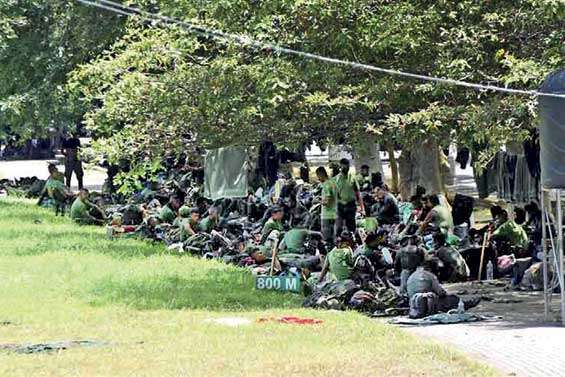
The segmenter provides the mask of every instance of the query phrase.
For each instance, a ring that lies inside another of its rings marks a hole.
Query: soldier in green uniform
[[[176,196],[171,196],[168,203],[164,206],[162,208],[159,214],[159,219],[162,223],[166,223],[171,224],[174,222],[177,217],[177,212],[181,205],[180,199]]]
[[[200,215],[198,209],[194,208],[190,208],[186,206],[182,206],[179,210],[179,217],[178,222],[180,241],[184,241],[191,236],[196,234],[198,231],[198,224]]]
[[[353,245],[353,240],[350,232],[343,232],[339,238],[337,246],[328,253],[320,276],[319,281],[323,281],[328,273],[332,280],[338,281],[350,279],[354,264],[352,247]]]
[[[528,236],[526,232],[521,225],[517,224],[514,220],[508,218],[508,213],[505,209],[500,214],[500,220],[501,224],[493,233],[493,238],[496,239],[497,238],[508,243],[511,246],[522,248],[527,247],[528,243]]]
[[[279,232],[283,232],[284,228],[282,223],[282,219],[284,215],[284,212],[282,208],[275,205],[271,210],[271,217],[267,221],[263,227],[261,234],[260,244],[264,244],[272,230],[275,230]]]
[[[57,204],[66,202],[72,195],[66,188],[64,182],[64,175],[58,171],[57,167],[53,163],[48,165],[49,176],[40,194],[37,204],[41,205],[44,199],[47,197],[53,200]]]
[[[103,211],[98,207],[94,204],[88,200],[89,193],[87,189],[82,189],[73,203],[71,207],[70,214],[71,219],[82,225],[101,225],[106,221],[106,217]]]
[[[219,216],[218,209],[215,207],[210,207],[208,210],[208,214],[205,218],[200,221],[199,226],[199,230],[202,232],[209,233],[217,227],[219,223]]]
[[[436,195],[430,195],[427,200],[426,206],[431,209],[425,219],[421,224],[420,229],[422,232],[429,229],[435,232],[439,231],[445,234],[452,233],[454,226],[453,219],[452,215],[450,211],[447,207],[440,205],[439,197]]]
[[[365,192],[370,193],[372,189],[372,185],[370,173],[370,169],[368,165],[365,164],[360,167],[360,171],[358,176],[357,177],[359,188],[361,192]]]
[[[319,232],[311,231],[305,228],[293,228],[286,232],[281,243],[279,247],[281,253],[304,253],[303,248],[305,244],[309,237],[320,239],[321,235]]]
[[[337,215],[337,188],[334,181],[328,177],[327,170],[323,167],[318,167],[316,171],[317,176],[322,186],[321,222],[321,230],[326,247],[329,249],[333,248],[335,241],[335,223]]]
[[[333,179],[335,183],[337,191],[337,201],[336,234],[341,234],[344,227],[351,232],[355,232],[356,228],[356,223],[357,203],[358,203],[361,213],[365,214],[364,204],[360,194],[359,187],[356,179],[349,174],[350,166],[350,162],[346,159],[342,159],[340,162],[340,173]]]

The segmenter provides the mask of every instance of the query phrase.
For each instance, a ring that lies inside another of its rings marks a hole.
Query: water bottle
[[[461,314],[465,312],[464,302],[460,299],[458,304],[457,311],[458,314]]]
[[[494,278],[494,270],[493,266],[492,261],[489,260],[487,265],[486,272],[487,276],[487,280],[493,280]]]

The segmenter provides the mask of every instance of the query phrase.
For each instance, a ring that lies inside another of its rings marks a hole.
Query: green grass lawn
[[[0,199],[0,322],[11,321],[10,325],[0,325],[0,343],[32,343],[49,341],[93,339],[108,342],[108,346],[95,348],[75,348],[52,354],[36,354],[26,355],[0,351],[0,376],[346,376],[495,376],[495,371],[470,360],[449,348],[417,339],[397,328],[375,321],[353,312],[328,312],[301,309],[302,296],[253,290],[253,278],[246,271],[212,261],[168,254],[163,245],[134,240],[107,241],[103,228],[74,226],[67,218],[56,218],[50,211],[38,208],[27,201]],[[303,326],[255,322],[262,316],[295,315],[323,319],[323,325]],[[249,325],[228,327],[210,322],[206,319],[227,316],[245,317],[253,322]]]

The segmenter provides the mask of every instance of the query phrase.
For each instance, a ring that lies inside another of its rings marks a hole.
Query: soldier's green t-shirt
[[[189,223],[191,227],[196,233],[199,229],[199,223],[190,218],[183,218],[179,220],[180,237],[181,241],[185,241],[187,239],[192,236],[186,229],[185,226]]]
[[[159,214],[159,219],[163,222],[172,224],[175,220],[176,219],[176,215],[174,211],[168,206],[170,205],[165,205],[161,210]]]
[[[64,198],[64,194],[65,188],[64,184],[61,180],[50,177],[51,178],[48,178],[45,184],[45,190],[46,190],[49,197],[56,200],[61,200]]]
[[[260,243],[263,244],[266,240],[271,232],[271,231],[276,230],[280,232],[284,231],[284,228],[281,222],[277,221],[273,220],[275,219],[270,218],[265,224],[262,230],[261,235],[261,239]]]
[[[352,250],[349,248],[335,248],[327,254],[327,262],[329,265],[329,271],[337,281],[349,279],[352,270],[353,264],[353,259]]]
[[[321,213],[321,220],[335,220],[337,216],[337,188],[335,182],[329,179],[322,184],[322,198],[328,200],[328,204],[322,204]]]
[[[528,236],[524,228],[512,220],[508,220],[499,227],[494,231],[493,235],[502,237],[509,241],[512,244],[519,247],[523,247],[527,246],[528,240]]]
[[[217,224],[217,221],[213,219],[208,216],[207,216],[199,222],[199,229],[203,232],[209,233],[214,229]]]
[[[334,181],[336,186],[338,203],[343,204],[347,204],[356,201],[356,193],[359,192],[359,187],[356,179],[350,175],[345,176],[342,172],[334,178]]]
[[[360,174],[359,173],[356,177],[360,191],[370,191],[371,187],[371,177],[369,176],[364,176]]]
[[[454,227],[453,218],[448,208],[440,205],[437,205],[432,210],[432,221],[435,226],[443,233],[448,233],[448,231]]]
[[[88,205],[81,200],[80,198],[76,198],[71,207],[70,211],[70,215],[71,219],[76,220],[84,220],[89,218],[88,213]]]
[[[305,229],[290,229],[284,236],[283,241],[286,246],[285,252],[296,253],[300,252],[305,242],[308,235],[309,231]]]
[[[367,217],[357,222],[357,226],[362,229],[367,233],[374,233],[378,228],[378,221],[376,218],[372,217]]]

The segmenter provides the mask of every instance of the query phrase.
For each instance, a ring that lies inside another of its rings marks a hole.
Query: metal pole
[[[557,189],[557,217],[556,221],[557,225],[557,239],[556,241],[559,252],[559,272],[560,284],[561,306],[561,315],[562,325],[565,326],[565,301],[564,276],[563,274],[564,270],[564,262],[563,258],[564,254],[563,249],[563,229],[562,218],[561,193],[561,189]]]
[[[543,261],[543,268],[544,290],[544,315],[545,321],[549,321],[549,294],[548,284],[549,286],[548,277],[548,263],[547,242],[546,221],[545,214],[547,210],[545,200],[545,193],[542,185],[540,192],[540,196],[542,215],[542,239]]]

